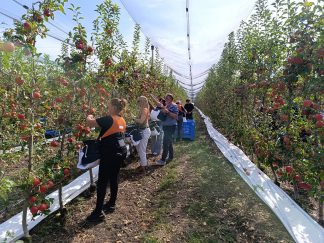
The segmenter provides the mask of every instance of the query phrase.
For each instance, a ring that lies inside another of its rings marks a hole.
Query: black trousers
[[[162,160],[165,161],[168,156],[169,159],[173,159],[173,154],[174,156],[173,149],[173,136],[175,132],[176,128],[176,125],[172,126],[163,126],[164,135],[163,140],[163,147]]]
[[[183,122],[183,118],[182,117],[178,119],[177,123],[177,127],[176,130],[177,128],[176,134],[177,132],[177,137],[175,138],[180,139],[182,138]]]
[[[98,212],[101,212],[103,205],[106,193],[108,183],[109,181],[110,187],[110,195],[109,204],[113,206],[115,205],[117,197],[118,189],[118,177],[121,166],[123,159],[123,158],[117,156],[112,153],[110,155],[106,155],[102,158],[99,166],[99,170],[97,186],[97,196],[96,209],[94,209]]]

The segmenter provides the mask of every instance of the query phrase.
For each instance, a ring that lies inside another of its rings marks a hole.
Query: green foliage
[[[300,191],[309,191],[310,195],[317,197],[321,195],[321,185],[323,181],[319,175],[324,172],[323,157],[323,120],[319,117],[323,109],[324,91],[323,33],[321,25],[323,14],[323,6],[319,3],[278,0],[274,2],[272,8],[267,5],[267,0],[259,0],[256,4],[255,10],[248,22],[243,22],[235,34],[230,34],[219,62],[212,69],[207,79],[206,85],[200,93],[196,103],[211,117],[217,127],[221,129],[234,143],[238,144],[249,154],[256,157],[255,161],[261,168],[265,165],[271,167],[274,173],[275,180],[285,181],[294,185],[296,198]]]

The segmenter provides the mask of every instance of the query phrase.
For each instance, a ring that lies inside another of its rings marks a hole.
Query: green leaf
[[[306,1],[306,2],[303,3],[304,6],[309,8],[310,7],[315,3],[311,2]]]
[[[65,10],[63,5],[60,5],[59,8],[60,12],[64,13],[65,15]]]

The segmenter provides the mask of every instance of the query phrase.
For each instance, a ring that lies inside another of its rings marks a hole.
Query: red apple
[[[65,168],[63,172],[63,173],[65,176],[69,175],[70,171],[68,168]]]
[[[59,81],[62,85],[66,87],[67,85],[68,87],[68,83],[69,84],[67,80],[63,78],[60,78]]]
[[[76,48],[82,50],[84,47],[84,45],[82,41],[78,41],[76,44]]]
[[[32,204],[34,204],[37,200],[38,199],[34,196],[32,196],[29,198],[29,202]]]
[[[25,115],[23,114],[18,114],[17,117],[19,120],[24,120],[25,119]]]
[[[29,140],[29,136],[22,136],[20,137],[21,139],[22,140],[26,142],[30,141]]]
[[[94,52],[93,51],[93,47],[89,46],[87,48],[87,52],[90,53]]]
[[[88,109],[88,105],[84,104],[82,106],[82,110],[85,111]]]
[[[70,137],[71,138],[69,138],[66,140],[70,143],[73,143],[74,141],[74,139]]]
[[[320,183],[321,189],[324,189],[324,181],[323,179]]]
[[[310,100],[304,100],[303,105],[305,107],[309,107],[314,103]]]
[[[286,144],[289,144],[290,142],[290,140],[288,136],[284,136],[283,138],[283,142]]]
[[[43,14],[47,17],[50,17],[52,14],[48,8],[44,9],[44,10]]]
[[[112,60],[111,59],[107,59],[104,63],[105,67],[106,65],[107,67],[112,65]]]
[[[288,115],[282,114],[280,116],[280,120],[283,121],[288,121]]]
[[[56,97],[55,100],[57,103],[60,103],[64,100],[60,97]]]
[[[42,127],[40,123],[37,123],[33,126],[37,129],[40,129]]]
[[[89,109],[89,112],[90,114],[94,114],[96,110],[95,111],[95,107],[94,109],[93,107]]]
[[[35,187],[39,185],[40,183],[40,179],[38,178],[34,178],[33,183],[34,188]]]
[[[39,205],[38,210],[42,212],[48,209],[48,205],[45,203],[43,203]]]
[[[272,165],[274,167],[278,167],[278,162],[273,162]]]
[[[84,130],[85,133],[88,134],[92,131],[91,130],[90,127],[86,127]]]
[[[314,117],[317,121],[321,121],[323,119],[323,115],[321,114],[315,114]]]
[[[300,182],[301,180],[301,176],[299,175],[295,175],[294,178],[295,181]]]
[[[31,32],[31,27],[29,22],[25,22],[23,25],[24,29],[29,32],[30,30]]]
[[[5,43],[0,43],[0,51],[7,52],[13,52],[15,49],[15,45],[11,42],[3,42]]]
[[[47,191],[47,187],[45,185],[41,185],[39,189],[40,194],[41,193],[45,193]]]
[[[307,190],[307,191],[311,190],[312,186],[310,184],[303,182],[299,182],[298,185],[299,188],[302,189]]]
[[[83,126],[81,124],[77,124],[79,125],[76,125],[76,129],[80,131],[80,132],[83,131]]]
[[[323,121],[317,121],[315,125],[317,127],[315,128],[319,128],[323,127]]]
[[[323,58],[324,56],[324,48],[322,48],[317,51],[318,56]]]
[[[302,62],[304,62],[302,58],[298,57],[289,57],[288,59],[288,63],[293,64],[298,64],[299,65],[304,63]]]
[[[111,31],[113,30],[109,28],[105,28],[107,29],[105,30],[108,35],[111,35],[113,31]]]
[[[287,173],[287,174],[291,174],[293,172],[293,168],[291,166],[287,166],[286,165],[285,170]]]
[[[59,143],[55,140],[54,140],[50,142],[50,146],[54,147],[58,147],[59,145]]]
[[[31,208],[30,206],[30,212],[33,214],[31,215],[36,215],[38,211],[38,207],[34,206],[32,206]]]
[[[41,97],[41,95],[39,91],[35,91],[32,96],[33,96],[34,99],[40,99]]]
[[[20,77],[16,77],[15,81],[17,85],[21,86],[24,82],[24,80]]]
[[[304,52],[305,49],[302,47],[300,47],[296,49],[297,54],[298,53],[300,53]]]
[[[20,130],[25,130],[27,128],[27,124],[24,123],[19,125]]]
[[[54,186],[54,182],[50,180],[49,180],[47,184],[47,188],[49,189],[53,187]]]

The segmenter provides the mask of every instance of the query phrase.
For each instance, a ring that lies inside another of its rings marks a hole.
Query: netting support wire
[[[203,81],[196,84],[191,85],[193,86],[197,86],[205,83],[205,80],[203,80]],[[185,83],[181,81],[179,81],[179,83],[187,86],[190,86],[190,84]]]
[[[46,22],[51,25],[55,28],[59,30],[67,35],[69,35],[69,33],[56,25],[50,22]],[[11,0],[22,7],[27,10],[31,9],[27,6],[22,4],[16,0]]]
[[[186,0],[186,10],[187,26],[187,34],[188,50],[189,67],[189,70],[190,82],[192,93],[193,91],[193,83],[192,70],[191,53],[190,36],[190,24],[189,7],[189,0]],[[193,95],[192,98],[193,100]]]
[[[189,79],[190,81],[190,76],[185,75],[178,71],[172,68],[169,65],[165,65],[176,74],[181,77],[186,78],[184,79]],[[193,80],[201,77],[209,73],[209,71],[211,67],[210,67],[204,71],[200,73],[195,76],[192,77]]]
[[[73,46],[73,45],[65,40],[63,40],[55,36],[48,33],[46,35],[63,43],[65,43],[71,46]],[[7,17],[20,23],[21,23],[23,22],[11,16],[6,14],[1,11],[0,10],[0,14]]]

